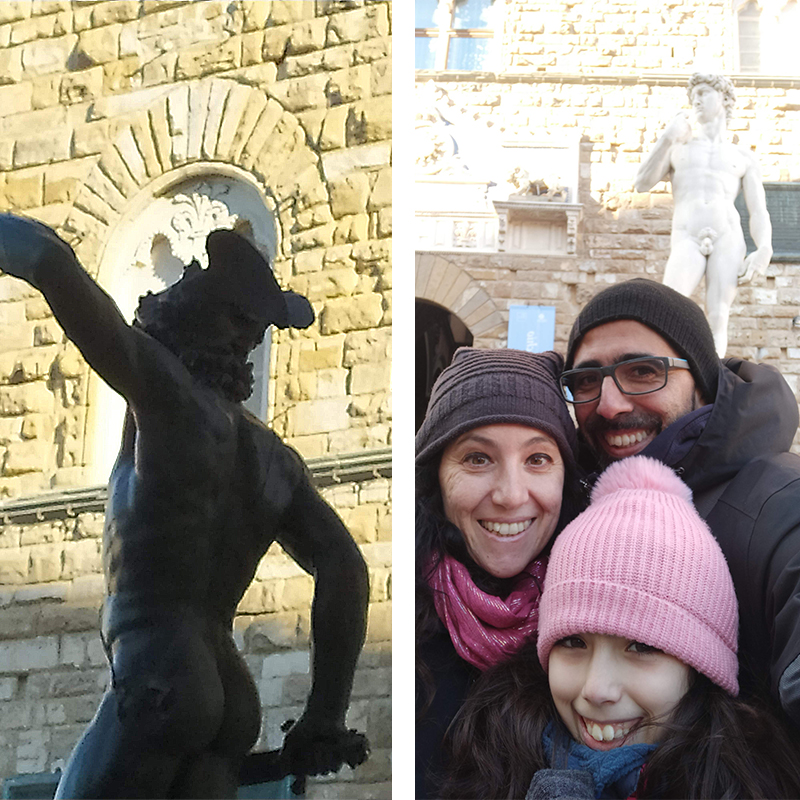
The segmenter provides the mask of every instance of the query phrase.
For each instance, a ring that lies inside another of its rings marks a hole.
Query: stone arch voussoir
[[[308,145],[305,133],[297,118],[261,89],[229,79],[211,78],[180,85],[134,114],[127,114],[112,143],[106,148],[79,191],[60,230],[89,272],[96,275],[112,230],[143,191],[163,184],[165,176],[185,175],[193,164],[206,169],[214,165],[241,170],[259,187],[279,223],[279,253],[288,260],[293,251],[292,236],[331,220],[328,191],[322,176],[319,155]]]
[[[455,263],[443,255],[432,253],[416,253],[415,275],[416,297],[435,303],[445,308],[455,315],[465,324],[476,339],[485,336],[504,323],[503,315],[489,294],[472,278]]]

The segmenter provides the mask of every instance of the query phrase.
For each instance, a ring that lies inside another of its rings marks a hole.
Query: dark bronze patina
[[[96,714],[69,760],[55,796],[63,798],[234,797],[242,774],[248,783],[259,779],[259,765],[270,761],[262,754],[247,755],[259,736],[260,707],[256,686],[231,636],[234,612],[267,549],[275,540],[314,578],[312,687],[304,713],[287,733],[279,758],[280,771],[297,775],[319,774],[364,761],[367,740],[344,725],[357,657],[364,640],[368,587],[365,563],[343,522],[312,486],[303,459],[240,405],[252,389],[247,354],[261,341],[267,326],[306,327],[315,319],[309,302],[300,295],[281,291],[267,262],[247,240],[232,231],[215,231],[207,237],[208,269],[193,262],[174,286],[142,298],[133,325],[126,323],[113,301],[83,270],[70,247],[44,224],[8,214],[0,215],[0,270],[24,280],[42,292],[61,326],[95,371],[128,402],[121,448],[111,474],[104,537],[104,566],[107,588],[101,627],[113,678]]]

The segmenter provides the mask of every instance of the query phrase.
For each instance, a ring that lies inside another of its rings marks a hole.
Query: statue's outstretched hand
[[[35,283],[36,279],[35,275],[37,267],[53,258],[72,256],[71,249],[51,228],[35,220],[6,213],[0,215],[0,272]]]
[[[346,764],[353,768],[364,762],[369,754],[369,745],[365,735],[345,727],[304,715],[289,730],[284,740],[281,756],[281,760],[290,774],[297,776],[318,775],[336,771]]]

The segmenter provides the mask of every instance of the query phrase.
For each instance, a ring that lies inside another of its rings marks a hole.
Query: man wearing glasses
[[[562,392],[575,409],[585,466],[596,473],[615,460],[639,454],[656,458],[674,469],[692,489],[695,504],[722,547],[733,576],[740,607],[740,683],[744,695],[775,696],[796,725],[800,724],[800,458],[789,453],[798,424],[798,404],[792,392],[776,368],[733,358],[718,360],[710,327],[699,306],[670,288],[650,280],[636,279],[610,287],[594,297],[579,314],[570,333],[565,371],[561,377]]]

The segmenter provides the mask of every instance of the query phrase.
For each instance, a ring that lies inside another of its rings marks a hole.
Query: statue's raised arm
[[[637,192],[647,192],[662,180],[667,180],[671,177],[672,167],[671,157],[674,146],[688,141],[691,137],[691,126],[688,120],[686,113],[682,111],[669,123],[651,152],[642,163],[635,178],[634,187]]]
[[[24,280],[42,293],[66,334],[79,348],[90,365],[117,391],[127,397],[133,397],[142,378],[135,370],[135,337],[112,298],[93,281],[80,264],[70,246],[42,222],[10,214],[0,214],[0,271]]]

